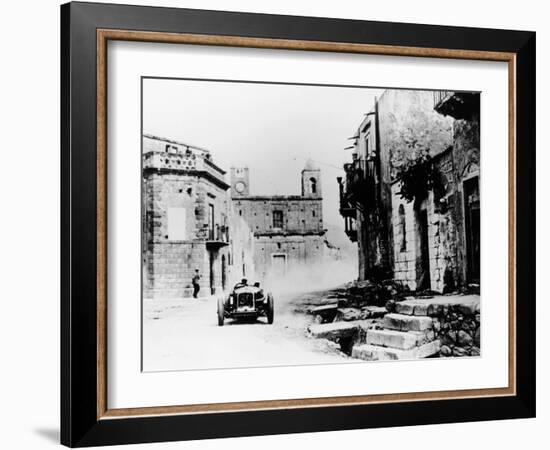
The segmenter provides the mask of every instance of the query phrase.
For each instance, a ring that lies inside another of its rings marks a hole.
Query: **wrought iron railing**
[[[436,108],[443,102],[453,95],[454,91],[434,91],[433,94],[433,98],[434,102],[433,104],[434,108]]]
[[[229,242],[229,227],[224,225],[216,224],[208,229],[208,234],[207,239],[210,241],[225,242]]]

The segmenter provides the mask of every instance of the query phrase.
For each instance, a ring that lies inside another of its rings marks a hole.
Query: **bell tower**
[[[230,170],[231,197],[234,198],[241,196],[247,196],[250,194],[249,185],[249,171],[248,167],[244,167],[238,168],[232,167]]]
[[[305,166],[301,173],[301,187],[303,197],[317,198],[321,198],[321,174],[320,170],[316,164],[310,159],[308,159]]]

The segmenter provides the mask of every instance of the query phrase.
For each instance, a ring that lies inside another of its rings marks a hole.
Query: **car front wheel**
[[[267,309],[267,318],[268,324],[273,324],[274,318],[274,301],[273,297],[271,293],[269,293],[267,299],[267,304],[268,302]]]
[[[225,304],[223,296],[218,298],[217,309],[218,323],[219,327],[224,325],[224,320]]]

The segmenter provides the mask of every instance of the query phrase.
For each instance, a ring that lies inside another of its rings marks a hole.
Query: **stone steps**
[[[402,349],[387,347],[383,347],[378,345],[364,344],[355,345],[352,350],[352,357],[368,361],[406,360],[411,360],[429,357],[439,352],[440,348],[440,340],[436,340],[408,349]]]
[[[435,339],[435,334],[433,330],[433,322],[431,317],[424,315],[389,313],[384,316],[380,329],[368,329],[366,333],[365,342],[354,345],[352,349],[352,357],[369,361],[396,360],[411,360],[425,358],[437,354],[440,350],[441,345],[440,341]]]
[[[435,336],[433,330],[420,331],[422,332],[410,331],[406,332],[386,329],[373,329],[367,330],[366,335],[365,344],[394,348],[404,350],[408,350],[434,340]]]
[[[468,296],[438,296],[434,298],[417,299],[411,298],[395,303],[392,312],[385,313],[386,308],[377,308],[372,311],[368,310],[370,320],[354,320],[355,316],[340,308],[340,313],[353,320],[340,322],[309,326],[310,334],[315,337],[327,338],[346,345],[345,352],[355,358],[371,361],[380,360],[422,359],[441,352],[443,356],[452,356],[479,355],[479,331],[474,322],[473,329],[470,321],[479,322],[480,303],[479,296],[472,295]],[[446,315],[456,316],[458,321],[465,317],[469,317],[467,327],[457,332],[453,331],[438,337],[441,332],[442,316],[448,322],[455,319]],[[363,308],[360,313],[365,313],[368,308]],[[380,319],[372,320],[375,316]],[[478,341],[473,340],[477,337]]]

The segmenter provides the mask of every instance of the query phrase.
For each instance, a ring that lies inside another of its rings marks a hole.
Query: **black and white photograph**
[[[451,6],[436,1],[164,0],[34,0],[3,3],[2,138],[2,300],[2,427],[0,450],[123,447],[127,449],[248,450],[379,448],[415,450],[520,449],[528,442],[546,442],[550,425],[550,390],[544,381],[550,373],[548,275],[550,268],[549,198],[550,134],[546,132],[550,83],[548,8],[533,0],[503,4],[465,0]]]
[[[142,368],[143,372],[327,364],[480,356],[480,92],[473,92],[219,80],[142,77]]]

